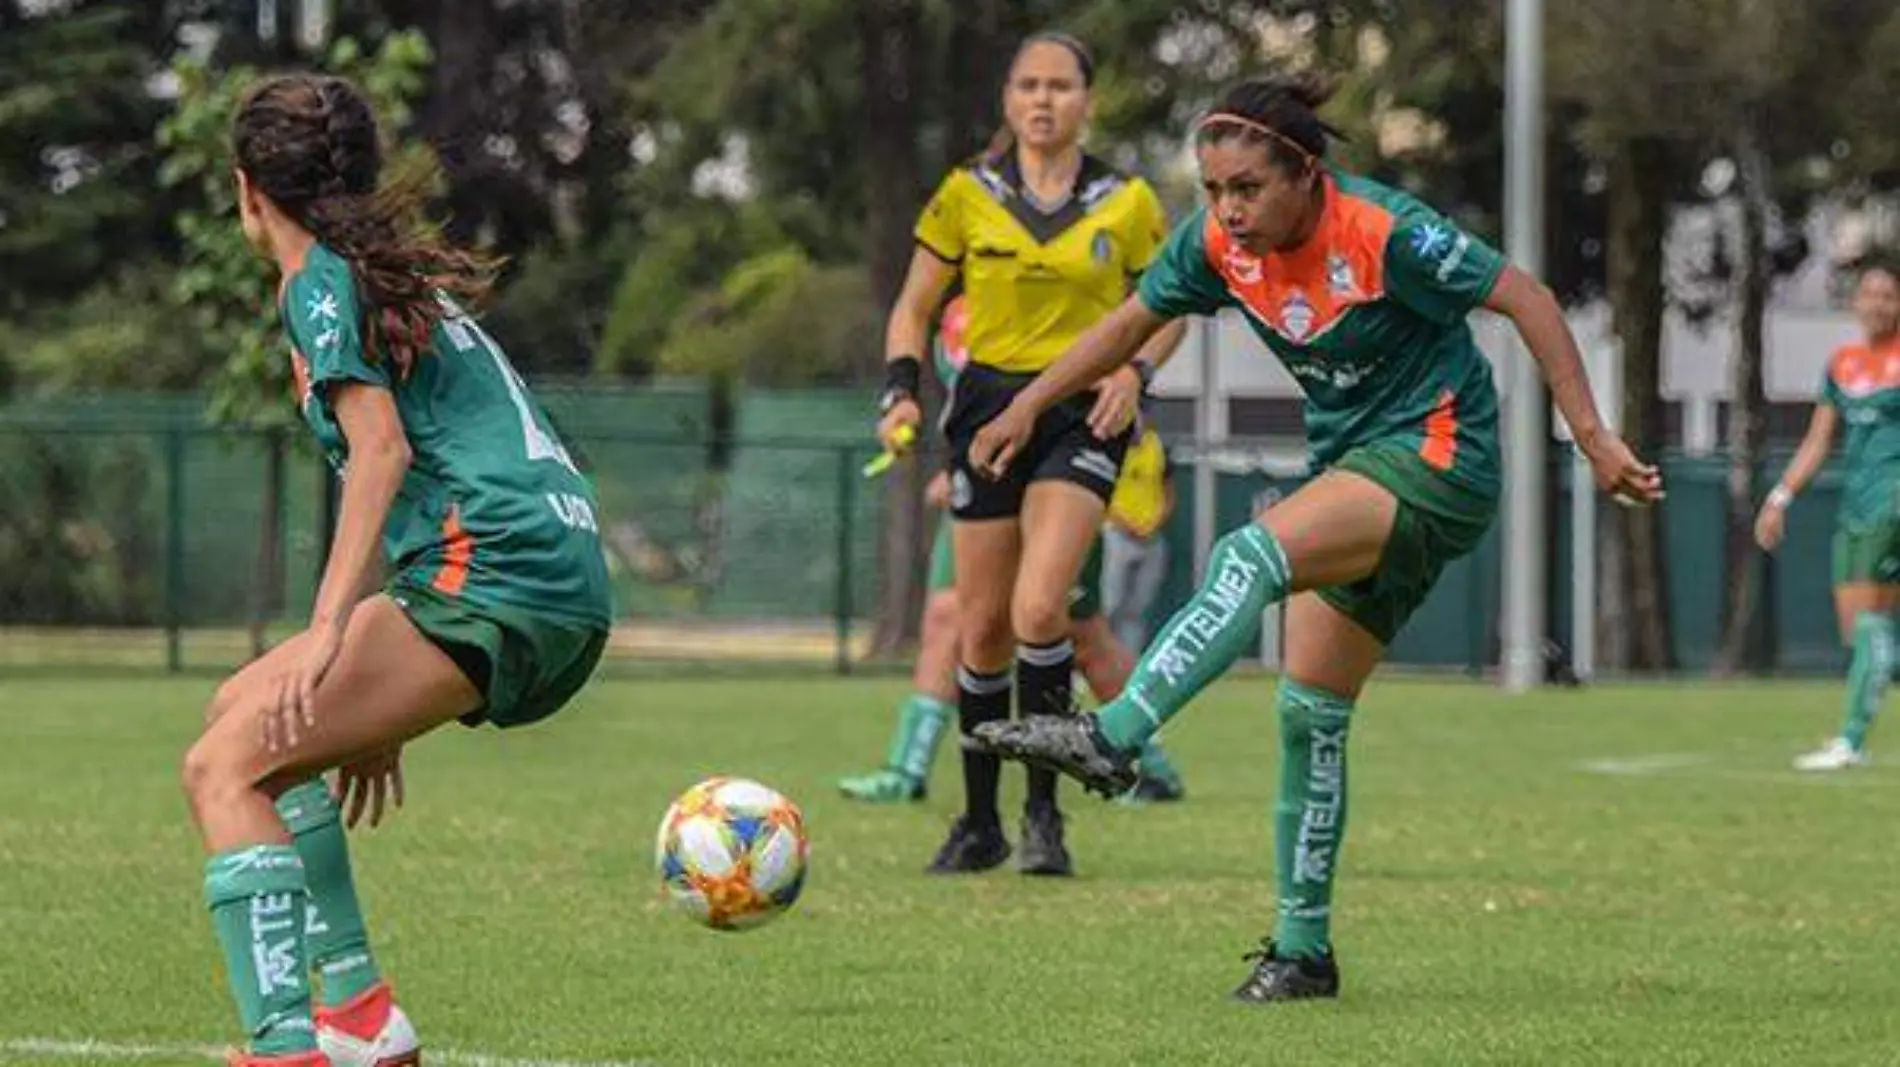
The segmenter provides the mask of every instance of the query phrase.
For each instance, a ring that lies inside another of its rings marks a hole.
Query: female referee
[[[1566,319],[1550,291],[1439,214],[1405,194],[1331,168],[1324,158],[1331,129],[1314,113],[1327,94],[1315,79],[1250,80],[1232,88],[1196,128],[1206,206],[1178,227],[1136,294],[1096,327],[976,435],[968,460],[990,477],[1004,480],[1031,450],[1041,414],[1127,361],[1168,320],[1240,306],[1262,340],[1304,385],[1309,446],[1317,478],[1215,544],[1202,586],[1146,650],[1124,695],[1092,716],[991,724],[977,731],[977,745],[1066,772],[1096,790],[1119,792],[1133,779],[1133,752],[1239,657],[1251,624],[1268,604],[1288,597],[1286,668],[1278,692],[1282,758],[1276,821],[1277,930],[1250,958],[1256,966],[1234,995],[1252,1003],[1337,995],[1340,981],[1330,938],[1330,903],[1347,813],[1346,743],[1354,703],[1392,638],[1426,596],[1446,563],[1471,551],[1493,520],[1500,489],[1496,389],[1465,320],[1480,305],[1510,317],[1539,364],[1600,485],[1633,505],[1660,498],[1661,478],[1600,422]]]
[[[1052,407],[1038,419],[1033,442],[1007,479],[980,478],[966,456],[973,434],[1093,323],[1113,309],[1156,255],[1165,231],[1165,216],[1150,186],[1083,153],[1079,143],[1090,108],[1093,62],[1082,44],[1065,35],[1043,32],[1024,41],[1012,61],[1003,96],[1006,130],[985,154],[950,173],[926,207],[916,228],[917,250],[886,330],[887,375],[879,434],[887,449],[897,446],[900,426],[913,432],[922,415],[916,400],[929,319],[951,282],[960,279],[969,304],[970,364],[959,378],[944,426],[949,441],[956,586],[960,617],[958,709],[963,734],[1010,715],[1013,660],[1016,710],[1026,717],[1069,715],[1073,661],[1067,597],[1098,533],[1145,380],[1141,363],[1095,384],[1095,393]],[[997,810],[999,762],[988,754],[966,751],[963,758],[966,804],[929,869],[941,873],[983,871],[1003,863],[1011,852]],[[1052,772],[1030,770],[1020,869],[1029,874],[1071,874]],[[1150,353],[1170,350],[1181,334],[1173,329],[1155,336]]]
[[[232,130],[238,198],[244,235],[274,264],[302,413],[334,467],[347,471],[336,532],[308,628],[223,683],[208,710],[206,727],[183,761],[182,782],[208,854],[203,887],[248,1045],[231,1059],[238,1065],[393,1067],[419,1062],[417,1037],[376,972],[352,880],[336,799],[379,822],[386,797],[402,804],[401,749],[406,742],[450,721],[520,726],[558,711],[589,677],[605,643],[612,612],[591,491],[498,347],[451,301],[481,297],[493,275],[490,264],[444,246],[419,223],[420,182],[381,183],[378,124],[360,91],[339,78],[289,74],[264,80],[246,93]],[[371,586],[384,555],[393,577],[379,592]],[[311,966],[321,975],[322,1005],[312,1013]],[[316,776],[340,767],[335,794]]]

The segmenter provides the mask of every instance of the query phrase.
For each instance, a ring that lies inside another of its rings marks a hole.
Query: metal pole
[[[837,452],[836,543],[834,549],[836,558],[834,601],[835,651],[835,672],[842,677],[851,673],[851,648],[852,616],[854,605],[852,535],[854,521],[856,476],[852,447],[840,446]]]
[[[1219,393],[1218,361],[1219,357],[1217,340],[1219,325],[1214,316],[1200,318],[1195,324],[1199,346],[1199,387],[1196,399],[1195,433],[1198,457],[1194,471],[1193,552],[1194,580],[1197,584],[1204,576],[1212,545],[1219,532],[1217,528],[1217,478],[1212,458],[1213,442],[1226,436],[1225,404]]]
[[[1507,691],[1524,692],[1542,683],[1545,618],[1545,556],[1543,503],[1547,449],[1542,382],[1526,348],[1513,330],[1509,352],[1511,383],[1507,396],[1507,477],[1504,507],[1505,534],[1502,680]],[[1543,118],[1542,67],[1543,0],[1507,0],[1506,172],[1505,191],[1507,252],[1517,266],[1534,275],[1541,274],[1543,229],[1542,162]]]

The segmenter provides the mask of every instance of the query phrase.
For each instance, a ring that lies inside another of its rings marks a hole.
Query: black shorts
[[[1132,427],[1106,441],[1096,439],[1086,422],[1096,396],[1091,390],[1058,403],[1040,416],[1028,445],[1013,460],[1003,478],[994,479],[969,467],[969,448],[978,430],[1001,413],[1036,375],[1004,372],[972,362],[958,375],[944,421],[944,432],[950,446],[951,512],[957,520],[983,520],[1018,516],[1028,486],[1035,481],[1065,481],[1081,486],[1108,502],[1132,437]]]

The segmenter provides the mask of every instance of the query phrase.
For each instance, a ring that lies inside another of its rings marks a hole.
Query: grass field
[[[1137,811],[1071,798],[1071,835],[1082,877],[1062,884],[1002,872],[947,882],[921,876],[958,792],[947,752],[930,802],[898,809],[850,807],[830,793],[830,778],[878,754],[898,681],[603,681],[549,725],[511,735],[455,730],[415,746],[408,761],[409,809],[356,841],[357,870],[385,967],[442,1063],[859,1064],[1867,1064],[1900,1062],[1899,772],[1882,767],[1818,780],[1786,771],[1788,755],[1831,730],[1837,696],[1825,685],[1611,687],[1518,700],[1458,683],[1383,682],[1364,700],[1352,744],[1352,822],[1337,907],[1347,995],[1337,1004],[1247,1009],[1222,999],[1246,970],[1238,956],[1271,926],[1269,809],[1276,775],[1270,680],[1226,681],[1170,731],[1192,794],[1187,804]],[[34,679],[0,683],[0,1062],[205,1062],[190,1050],[230,1040],[233,1026],[199,892],[200,862],[174,776],[211,681]],[[715,771],[758,776],[803,803],[815,840],[806,898],[780,923],[740,936],[706,933],[658,906],[650,854],[653,825],[674,792]]]

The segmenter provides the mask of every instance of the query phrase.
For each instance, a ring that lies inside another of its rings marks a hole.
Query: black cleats
[[[1242,957],[1255,963],[1254,972],[1232,993],[1233,999],[1246,1004],[1266,1004],[1284,1001],[1338,997],[1340,984],[1338,967],[1330,949],[1319,959],[1281,958],[1272,940],[1263,941],[1260,948]]]
[[[1068,876],[1073,874],[1072,860],[1064,842],[1064,822],[1060,811],[1052,806],[1039,806],[1026,809],[1021,826],[1021,839],[1022,851],[1018,867],[1024,875],[1051,876]]]
[[[927,873],[940,874],[975,873],[995,868],[1007,860],[1012,850],[998,823],[978,823],[962,815],[953,823],[948,837],[927,869]]]
[[[978,725],[967,743],[981,751],[988,751],[1004,758],[1048,768],[1077,780],[1088,790],[1111,799],[1125,794],[1139,781],[1135,757],[1112,748],[1102,736],[1094,715],[1072,716],[1033,716],[1017,721],[996,721]]]

